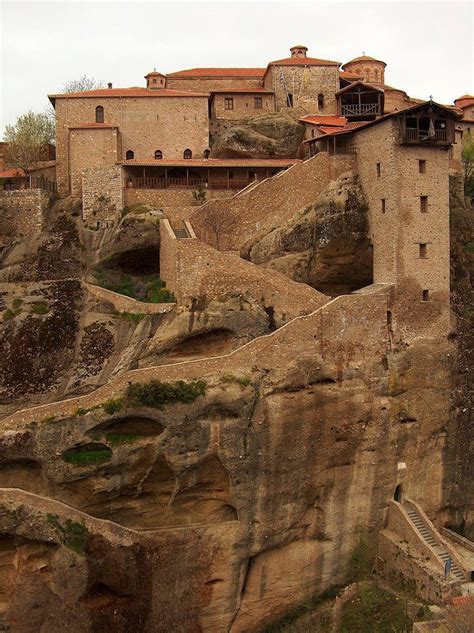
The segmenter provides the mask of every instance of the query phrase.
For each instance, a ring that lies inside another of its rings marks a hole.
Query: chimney
[[[293,46],[290,50],[291,54],[291,57],[295,57],[302,58],[306,57],[307,50],[308,50],[306,46],[302,45],[295,45],[297,46]]]
[[[108,89],[112,89],[112,82],[108,82]]]

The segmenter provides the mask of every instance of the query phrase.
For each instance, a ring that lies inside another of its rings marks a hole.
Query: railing
[[[357,151],[355,147],[336,147],[336,148],[329,146],[329,150],[328,151],[329,155],[356,155]]]
[[[160,177],[147,177],[145,178],[128,178],[126,184],[126,188],[141,189],[160,189],[175,188],[194,189],[201,187],[208,189],[240,189],[247,186],[252,180],[237,180],[233,179],[209,182],[206,179],[189,177],[190,178],[176,178],[170,177],[166,178]]]
[[[381,114],[379,103],[373,104],[346,104],[348,105],[343,104],[341,105],[342,115],[361,115],[372,114],[376,115]]]
[[[426,130],[420,130],[417,128],[410,128],[406,127],[404,130],[404,140],[409,141],[413,141],[417,142],[421,141],[428,142],[447,142],[448,138],[447,129],[434,129],[434,136]]]
[[[5,182],[3,185],[3,190],[8,191],[22,190],[39,189],[45,190],[53,193],[57,193],[57,186],[55,181],[51,181],[42,177],[33,177],[27,181],[27,179],[19,181],[19,180],[12,182]]]

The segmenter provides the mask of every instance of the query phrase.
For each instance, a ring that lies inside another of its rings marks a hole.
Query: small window
[[[227,97],[224,101],[225,110],[233,110],[234,108],[234,99],[232,98]]]
[[[152,81],[153,84],[156,84],[156,80],[155,77]]]
[[[420,196],[420,211],[423,213],[427,213],[428,211],[428,197],[426,196]]]
[[[293,107],[293,95],[292,93],[288,93],[287,99],[288,107]]]
[[[104,123],[104,108],[101,106],[97,106],[95,110],[95,119],[96,123]]]
[[[377,173],[377,177],[380,177],[381,175],[381,163],[377,163],[376,168]]]
[[[209,159],[210,154],[210,150],[209,149],[205,149],[207,150],[204,150],[203,155],[204,159]]]
[[[126,153],[126,160],[133,160],[134,158],[134,152],[132,150],[128,150]]]
[[[427,301],[429,301],[429,291],[428,289],[424,289],[422,292],[422,300],[426,302]]]
[[[163,154],[161,150],[156,150],[154,153],[154,158],[158,160],[162,159],[163,158]]]
[[[419,246],[419,257],[422,258],[426,258],[427,256],[427,244],[425,243],[420,243]]]
[[[254,100],[254,108],[257,109],[262,109],[263,105],[263,102],[262,97],[255,97]]]
[[[419,160],[418,163],[419,169],[419,173],[425,173],[426,171],[426,160]]]
[[[381,199],[381,209],[382,213],[385,213],[386,211],[386,199]]]
[[[321,92],[318,96],[318,106],[319,110],[325,109],[324,108],[324,96]]]
[[[186,159],[191,159],[192,157],[192,151],[189,149],[185,149],[183,153],[183,158]]]
[[[314,129],[311,129],[311,137],[314,138],[315,133]]]

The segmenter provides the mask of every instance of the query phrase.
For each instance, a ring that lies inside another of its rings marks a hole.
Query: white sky
[[[197,66],[234,66],[265,67],[269,61],[289,56],[289,47],[298,43],[309,47],[308,55],[345,62],[364,52],[387,62],[386,83],[406,90],[411,97],[428,98],[431,94],[437,102],[449,103],[464,93],[473,94],[473,2],[259,2],[134,2],[84,2],[60,0],[55,2],[30,2],[1,0],[1,100],[0,133],[5,124],[14,122],[19,115],[28,110],[43,111],[47,104],[46,94],[60,91],[65,82],[85,74],[98,80],[113,81],[114,87],[145,86],[143,76],[155,67],[164,73]]]

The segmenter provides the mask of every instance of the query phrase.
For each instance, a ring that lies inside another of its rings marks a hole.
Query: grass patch
[[[99,286],[142,302],[153,303],[169,303],[176,302],[175,295],[165,287],[165,282],[156,274],[140,276],[127,274],[124,274],[117,270],[105,269],[97,269],[94,274]]]
[[[23,304],[23,300],[19,297],[14,297],[12,303],[13,308],[14,310],[18,310],[22,305]]]
[[[67,519],[63,525],[59,520],[59,516],[54,514],[48,513],[47,516],[47,520],[55,529],[59,533],[61,542],[67,547],[79,555],[84,555],[84,551],[88,540],[89,532],[84,524],[73,521],[71,519]]]
[[[341,633],[384,633],[404,633],[412,630],[412,622],[406,612],[405,600],[382,590],[374,585],[367,583],[362,585],[359,595],[355,598],[346,602],[343,606],[342,615]]]
[[[112,415],[117,412],[121,410],[123,407],[123,400],[121,399],[110,399],[102,404],[102,407],[107,414]]]
[[[221,377],[221,381],[225,383],[237,382],[239,385],[243,386],[247,386],[251,384],[251,378],[247,376],[236,376],[232,374],[226,374]]]
[[[20,312],[19,310],[13,310],[9,308],[3,313],[3,321],[8,321],[16,317]]]
[[[133,313],[126,311],[121,311],[123,312],[119,312],[115,313],[115,317],[116,316],[131,322],[137,323],[146,318],[147,314],[143,313]]]
[[[92,448],[84,451],[82,447],[70,449],[63,453],[62,459],[67,463],[77,466],[85,467],[83,466],[97,465],[110,460],[112,455],[110,448],[104,446],[103,448]]]
[[[200,396],[205,395],[206,389],[206,382],[199,380],[190,382],[186,382],[181,380],[173,383],[167,383],[155,380],[153,380],[148,383],[133,383],[128,386],[126,394],[128,403],[133,406],[144,406],[161,409],[168,404],[173,404],[177,402],[190,403],[194,401]]]
[[[135,434],[128,434],[113,433],[106,435],[106,441],[113,446],[117,446],[125,444],[129,444],[133,443],[138,440],[140,436]]]
[[[53,415],[48,415],[50,416],[47,416],[41,420],[41,423],[51,423],[57,419],[57,416]]]
[[[32,305],[31,312],[35,314],[42,315],[46,314],[50,311],[49,310],[48,304],[42,301],[38,301],[40,302],[36,302]]]

